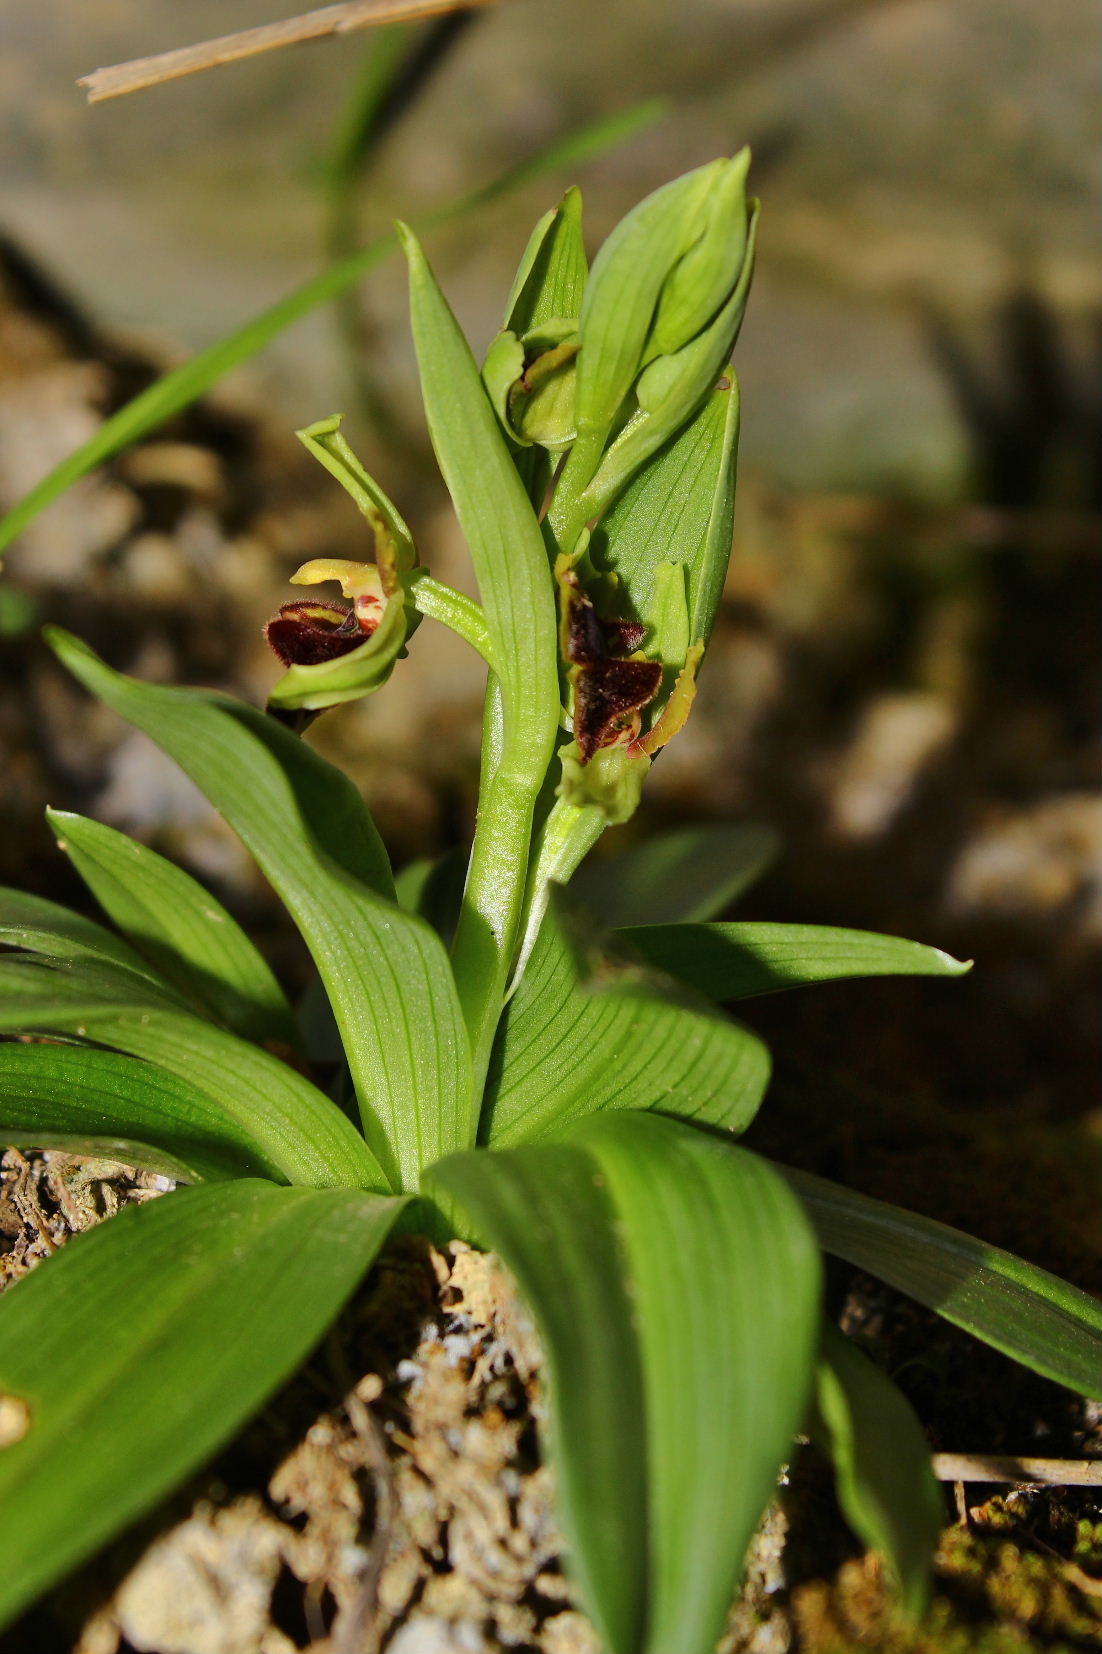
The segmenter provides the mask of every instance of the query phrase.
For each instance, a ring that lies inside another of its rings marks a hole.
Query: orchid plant
[[[1095,1394],[1100,1318],[1094,1301],[1040,1270],[941,1225],[769,1162],[737,1144],[767,1092],[770,1059],[761,1042],[720,1008],[739,998],[826,979],[907,973],[954,977],[967,968],[932,947],[852,931],[718,919],[769,857],[768,837],[747,827],[691,830],[605,860],[565,889],[606,828],[631,817],[655,757],[686,720],[719,603],[731,545],[739,392],[728,365],[746,306],[757,222],[744,152],[666,184],[629,213],[587,268],[576,190],[536,225],[481,372],[412,233],[402,230],[427,426],[478,576],[476,603],[424,569],[407,524],[329,418],[299,434],[363,511],[374,559],[307,563],[293,578],[302,587],[337,582],[343,597],[289,601],[266,629],[285,668],[264,712],[220,694],[144,684],[115,672],[75,638],[54,630],[52,647],[85,687],[171,754],[241,837],[301,931],[324,989],[325,1018],[294,1008],[249,936],[189,874],[105,824],[52,810],[49,823],[114,929],[20,892],[0,892],[0,1102],[0,1139],[109,1156],[168,1175],[178,1187],[77,1237],[0,1301],[0,1615],[9,1619],[207,1460],[307,1358],[398,1224],[495,1249],[514,1273],[542,1336],[548,1394],[547,1439],[571,1579],[609,1654],[709,1654],[720,1635],[749,1543],[798,1432],[813,1430],[833,1453],[842,1508],[859,1536],[882,1553],[908,1611],[921,1610],[941,1508],[920,1426],[899,1391],[823,1317],[821,1250],[870,1270],[1035,1370]],[[315,716],[384,686],[423,618],[453,628],[487,663],[479,809],[466,874],[414,865],[397,878],[353,784],[302,738]],[[344,1056],[337,1081],[322,1083],[334,1023]]]

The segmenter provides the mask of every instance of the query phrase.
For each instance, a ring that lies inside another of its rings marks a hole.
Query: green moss
[[[973,1514],[973,1526],[946,1528],[938,1552],[935,1602],[920,1625],[909,1624],[899,1616],[876,1559],[869,1556],[844,1564],[832,1582],[818,1581],[796,1588],[792,1603],[801,1654],[855,1654],[859,1650],[875,1650],[877,1654],[1070,1654],[1099,1646],[1102,1623],[1099,1595],[1080,1558],[1098,1558],[1099,1524],[1084,1518],[1073,1531],[1074,1554],[1067,1558],[1050,1549],[1031,1548],[1029,1500],[1012,1494],[992,1501]]]

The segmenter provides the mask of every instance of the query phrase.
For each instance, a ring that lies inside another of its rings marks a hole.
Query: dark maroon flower
[[[587,762],[598,749],[611,744],[623,733],[631,728],[638,713],[654,699],[661,685],[663,669],[659,661],[609,659],[595,661],[578,669],[575,678],[574,734],[583,762]]]
[[[353,609],[335,602],[303,600],[283,605],[264,628],[265,638],[284,666],[321,664],[349,653],[363,643],[369,634],[358,621]]]
[[[596,751],[616,741],[624,732],[638,727],[638,714],[656,697],[664,672],[660,662],[624,658],[640,645],[647,628],[636,622],[601,619],[571,572],[561,580],[566,608],[564,623],[564,652],[572,667],[571,678],[574,689],[574,732],[582,763],[587,763]]]

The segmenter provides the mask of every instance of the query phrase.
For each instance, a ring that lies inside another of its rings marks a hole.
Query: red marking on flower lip
[[[300,601],[283,605],[263,629],[266,639],[284,666],[321,664],[349,653],[363,643],[375,628],[364,628],[352,610],[335,602]]]

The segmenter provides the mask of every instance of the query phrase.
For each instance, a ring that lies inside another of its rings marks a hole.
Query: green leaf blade
[[[570,1570],[612,1654],[710,1654],[721,1632],[746,1549],[799,1424],[810,1388],[818,1330],[819,1257],[808,1224],[780,1179],[759,1159],[655,1116],[616,1116],[589,1121],[566,1142],[450,1158],[426,1174],[426,1191],[466,1217],[480,1242],[494,1246],[517,1276],[541,1331],[550,1375],[551,1435]]]
[[[21,1146],[62,1149],[116,1159],[190,1181],[273,1175],[275,1169],[256,1149],[247,1132],[233,1133],[231,1119],[195,1086],[161,1068],[113,1053],[62,1044],[0,1044],[0,1141]]]
[[[1097,1300],[1035,1265],[951,1227],[794,1168],[779,1167],[806,1207],[824,1249],[880,1278],[1037,1373],[1082,1394],[1102,1400],[1102,1307]]]
[[[618,852],[586,861],[573,878],[570,889],[610,928],[706,921],[716,918],[769,869],[779,853],[779,836],[770,828],[750,824],[733,826],[717,823],[674,830]]]
[[[211,1016],[244,1039],[301,1049],[301,1038],[288,1002],[265,959],[223,906],[191,876],[147,847],[108,826],[72,813],[48,810],[47,818],[62,847],[101,905],[135,947],[202,1014]]]
[[[895,937],[823,926],[735,922],[699,924],[640,925],[619,931],[619,939],[655,967],[719,1001],[765,994],[813,983],[880,976],[960,977],[972,968],[939,949]]]
[[[411,316],[429,430],[440,467],[471,553],[489,631],[491,648],[505,699],[506,750],[524,745],[542,772],[550,756],[558,719],[558,692],[555,603],[545,542],[486,393],[474,358],[415,238],[402,231],[410,273]]]
[[[231,1144],[245,1144],[273,1175],[301,1185],[379,1188],[385,1181],[383,1172],[359,1133],[329,1099],[303,1076],[271,1054],[189,1013],[134,994],[132,977],[104,966],[74,970],[32,962],[4,961],[0,963],[0,1030],[66,1035],[102,1044],[157,1065],[203,1092],[225,1123],[225,1136]]]
[[[447,955],[430,926],[398,909],[387,855],[361,798],[347,777],[273,719],[226,697],[139,683],[111,670],[84,645],[62,633],[51,637],[62,660],[87,688],[161,746],[182,767],[241,838],[291,913],[314,958],[329,995],[351,1069],[370,1150],[394,1188],[414,1186],[420,1167],[466,1141],[470,1108],[470,1074],[466,1032]]]
[[[543,1343],[550,1396],[550,1431],[570,1570],[611,1654],[631,1654],[641,1646],[646,1588],[645,1416],[641,1374],[613,1213],[592,1159],[566,1144],[496,1154],[478,1152],[453,1155],[425,1173],[423,1188],[473,1227],[479,1241],[498,1251],[514,1274],[537,1321]]]
[[[757,1036],[671,982],[577,944],[555,904],[546,915],[527,967],[502,1016],[488,1074],[483,1119],[485,1140],[501,1147],[563,1132],[573,1121],[602,1110],[654,1110],[734,1132],[744,1130],[755,1114],[768,1086],[771,1070],[769,1053]]]
[[[52,959],[101,961],[132,973],[139,979],[141,993],[157,992],[174,1001],[178,998],[163,977],[128,944],[98,923],[57,904],[31,894],[4,887],[0,889],[0,945]]]
[[[317,1342],[373,1260],[403,1203],[350,1190],[295,1191],[252,1180],[181,1191],[125,1211],[68,1244],[59,1255],[9,1290],[0,1304],[0,1393],[27,1410],[27,1433],[0,1453],[0,1621],[6,1622],[39,1593],[145,1511],[214,1452],[291,1373]]]
[[[928,1605],[933,1556],[945,1517],[942,1497],[931,1467],[929,1445],[913,1409],[889,1378],[867,1358],[832,1323],[824,1322],[817,1382],[817,1409],[834,1463],[839,1503],[849,1524],[861,1540],[884,1557],[898,1587],[905,1613],[919,1617]]]
[[[758,1157],[667,1120],[608,1116],[585,1123],[575,1138],[596,1157],[614,1203],[628,1252],[647,1394],[650,1551],[648,1654],[678,1650],[708,1654],[718,1640],[742,1571],[742,1560],[800,1426],[809,1394],[819,1331],[820,1260],[811,1228],[780,1178]]]
[[[453,954],[478,1084],[484,1071],[512,963],[523,902],[535,802],[555,746],[559,713],[557,626],[553,585],[543,533],[501,431],[470,349],[414,236],[401,229],[409,267],[411,317],[429,433],[471,555],[481,595],[502,710],[501,742],[494,767],[483,775],[475,840]],[[473,1141],[478,1121],[472,1117],[467,1140]]]

